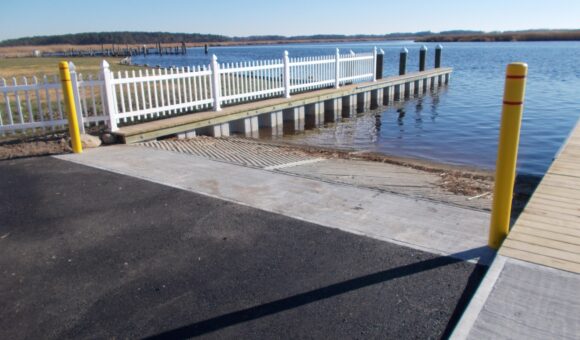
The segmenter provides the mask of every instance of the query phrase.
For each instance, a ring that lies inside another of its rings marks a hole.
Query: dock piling
[[[401,50],[400,54],[399,71],[399,75],[405,75],[406,73],[406,65],[407,63],[408,49],[404,47]]]
[[[384,64],[384,50],[382,49],[380,49],[378,54],[376,56],[376,79],[378,80],[383,78]]]
[[[440,68],[441,66],[442,48],[443,48],[441,44],[439,44],[436,46],[435,53],[435,68]]]
[[[424,44],[420,49],[419,67],[419,71],[425,71],[426,67],[426,60],[427,48]]]

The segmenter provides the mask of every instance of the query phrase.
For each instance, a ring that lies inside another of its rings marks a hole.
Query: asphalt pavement
[[[183,190],[48,157],[0,161],[0,339],[36,338],[184,338],[198,336],[210,338],[356,338],[439,338],[449,334],[485,271],[485,267],[453,258],[433,254]]]

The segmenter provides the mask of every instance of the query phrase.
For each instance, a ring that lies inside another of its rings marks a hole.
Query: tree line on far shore
[[[525,31],[493,32],[479,34],[466,33],[464,34],[440,34],[423,37],[416,39],[417,42],[498,42],[521,41],[576,41],[580,40],[580,30],[529,30]]]
[[[5,40],[0,42],[0,46],[4,47],[13,46],[35,46],[58,45],[66,44],[71,45],[124,44],[155,44],[160,43],[164,44],[175,43],[244,43],[274,41],[280,42],[305,41],[319,41],[346,40],[350,41],[363,40],[400,40],[404,39],[427,42],[478,41],[532,41],[555,40],[580,40],[580,29],[578,30],[536,30],[501,32],[490,32],[463,30],[446,31],[435,33],[428,31],[409,33],[393,33],[381,35],[362,34],[352,35],[325,34],[302,36],[289,36],[270,35],[239,37],[230,37],[222,35],[191,33],[143,32],[99,32],[46,36],[36,36]]]
[[[315,40],[334,40],[347,39],[351,40],[366,39],[399,39],[407,37],[417,37],[432,34],[431,32],[403,33],[394,33],[382,35],[338,35],[324,34],[305,36],[293,36],[289,37],[276,35],[267,35],[240,37],[230,37],[222,35],[191,33],[144,32],[94,32],[90,33],[82,33],[61,35],[28,37],[5,40],[0,42],[0,46],[22,46],[33,45],[37,46],[69,44],[74,45],[122,44],[155,44],[160,43],[164,44],[179,43],[213,43],[236,42],[271,41],[292,41]]]

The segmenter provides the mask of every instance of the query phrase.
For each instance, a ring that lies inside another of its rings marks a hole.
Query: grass
[[[24,57],[22,58],[8,58],[0,59],[0,78],[4,78],[10,83],[12,77],[30,77],[34,76],[41,77],[45,75],[59,75],[58,63],[63,60],[72,61],[75,65],[78,73],[87,74],[99,74],[101,65],[103,59],[99,57],[62,58],[50,57]],[[136,66],[121,65],[119,61],[123,58],[106,58],[113,71],[136,70],[140,68]]]

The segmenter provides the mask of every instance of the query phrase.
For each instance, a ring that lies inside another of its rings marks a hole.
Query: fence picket
[[[338,49],[334,55],[295,57],[290,59],[286,51],[281,59],[274,59],[232,62],[208,65],[151,69],[127,71],[112,73],[105,61],[98,76],[77,74],[71,69],[71,80],[76,79],[74,94],[81,127],[107,121],[113,131],[117,129],[116,122],[127,123],[209,108],[219,109],[222,104],[231,104],[273,97],[281,95],[288,97],[293,93],[374,80],[376,63],[376,52],[357,54],[340,54]],[[67,124],[64,115],[60,82],[57,76],[51,78],[45,76],[41,79],[36,77],[22,78],[22,85],[13,77],[10,86],[5,79],[0,79],[0,90],[5,102],[0,113],[0,132],[16,130],[33,131],[38,128],[53,129]]]
[[[177,104],[179,104],[179,106],[182,102],[181,91],[181,79],[178,78],[176,82],[177,84]],[[177,74],[181,73],[180,72],[179,67],[176,71]],[[177,111],[179,112],[183,112],[183,109],[181,108]],[[175,99],[175,94],[174,97]]]
[[[54,118],[52,107],[52,103],[49,88],[48,86],[49,82],[47,75],[44,75],[43,79],[43,83],[45,91],[46,102],[47,106],[47,111],[49,116],[49,120],[53,122]],[[54,129],[54,127],[51,128]]]
[[[37,76],[33,76],[33,82],[37,108],[38,111],[39,121],[43,122],[44,120],[44,116],[42,108],[42,104],[40,96],[40,88]],[[44,131],[45,127],[43,127]]]

